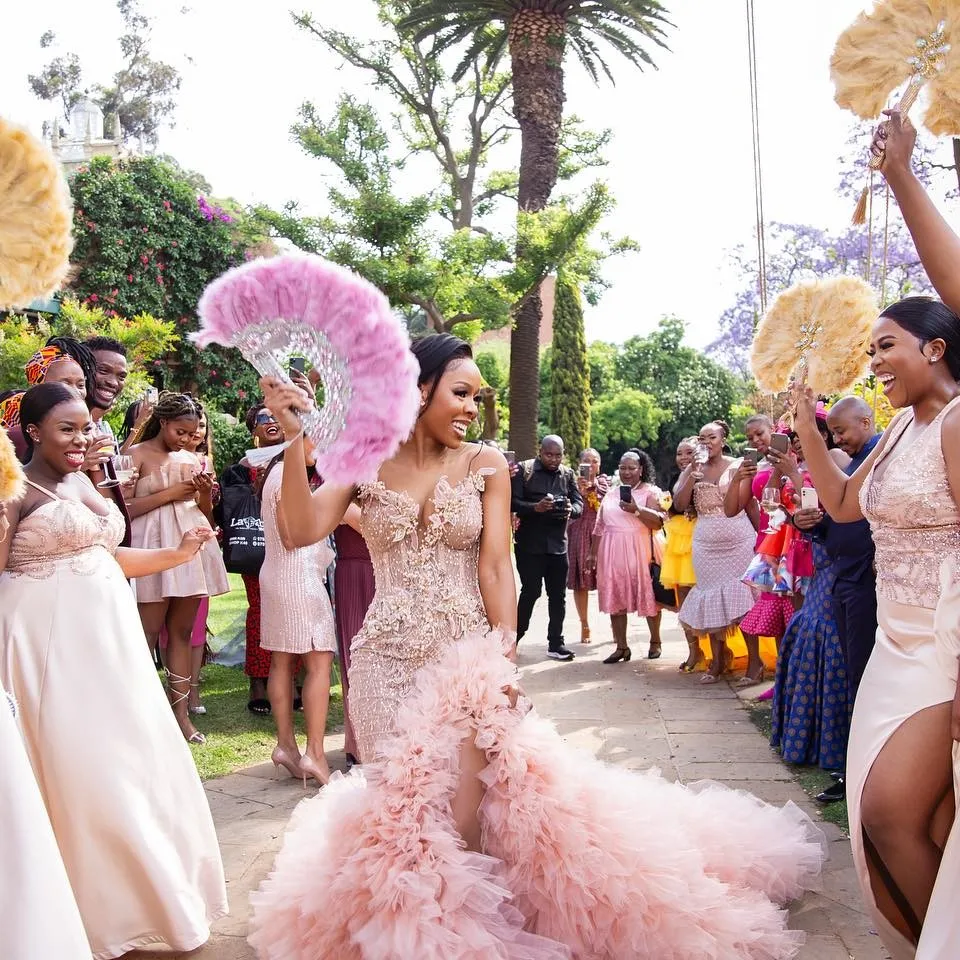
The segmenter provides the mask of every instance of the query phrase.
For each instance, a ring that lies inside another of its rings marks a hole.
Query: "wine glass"
[[[781,508],[780,489],[775,486],[768,486],[763,489],[761,500],[761,507],[768,516],[768,527],[763,532],[767,534],[775,533],[779,530],[786,518]]]
[[[102,449],[108,446],[112,447],[114,452],[116,451],[116,441],[108,424],[104,420],[94,421],[91,437],[91,445],[97,449]],[[116,458],[112,456],[102,463],[102,467],[104,474],[104,479],[97,484],[98,487],[105,488],[118,486],[120,482],[116,476],[113,461]]]
[[[135,470],[134,457],[126,455],[120,455],[112,458],[112,463],[117,479],[120,484],[127,484],[132,480]]]
[[[696,448],[694,455],[694,463],[701,467],[707,463],[709,459],[709,450],[705,444],[699,443]]]

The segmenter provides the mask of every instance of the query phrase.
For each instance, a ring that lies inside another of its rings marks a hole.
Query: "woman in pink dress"
[[[592,539],[601,500],[607,491],[609,481],[600,474],[601,460],[599,453],[590,447],[580,453],[577,482],[583,501],[583,512],[568,523],[568,557],[569,563],[567,587],[573,591],[575,605],[581,625],[581,643],[590,643],[591,637],[588,616],[589,593],[597,589],[596,572],[592,557]]]
[[[260,571],[261,647],[271,652],[268,694],[277,728],[277,745],[272,754],[272,761],[277,768],[283,766],[296,778],[313,777],[322,787],[331,776],[324,752],[324,738],[329,701],[330,677],[336,643],[335,622],[326,584],[326,572],[333,558],[333,552],[325,541],[298,548],[294,547],[280,500],[284,463],[281,458],[268,468],[261,491],[265,557]],[[306,670],[302,699],[307,729],[306,751],[301,755],[294,731],[293,716],[294,679],[301,662]]]
[[[661,652],[660,626],[661,612],[655,599],[650,565],[655,555],[653,532],[663,526],[663,515],[658,503],[662,492],[654,485],[655,469],[652,460],[643,452],[631,450],[624,454],[619,465],[620,486],[614,486],[605,494],[598,513],[593,536],[592,557],[597,576],[600,611],[610,615],[611,627],[617,647],[604,663],[628,662],[632,657],[627,641],[628,614],[635,613],[646,618],[650,633],[649,659],[658,658]],[[630,501],[625,501],[622,492],[626,487],[630,487]]]
[[[132,522],[132,544],[140,548],[168,547],[177,543],[185,530],[200,526],[211,527],[213,477],[202,471],[200,460],[186,449],[199,425],[200,407],[189,394],[162,393],[141,435],[129,450],[140,476],[133,497],[127,503]],[[166,667],[170,703],[186,740],[202,744],[206,740],[193,724],[187,708],[191,679],[191,638],[202,598],[228,593],[230,588],[221,553],[215,544],[205,546],[190,563],[174,570],[137,579],[134,586],[144,628],[151,652],[156,649],[162,628],[166,626],[169,638]]]

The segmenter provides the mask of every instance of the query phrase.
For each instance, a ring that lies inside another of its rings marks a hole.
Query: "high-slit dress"
[[[957,633],[956,615],[938,619],[948,621],[936,632],[934,622],[941,599],[941,567],[952,568],[960,558],[960,511],[951,493],[941,446],[941,427],[945,415],[960,399],[956,398],[910,443],[899,442],[913,421],[912,409],[900,413],[889,426],[886,447],[861,488],[861,509],[871,525],[876,550],[878,624],[875,647],[860,684],[853,714],[847,761],[847,795],[853,855],[862,891],[881,937],[896,960],[943,960],[960,955],[960,839],[955,821],[943,858],[917,949],[888,923],[877,908],[870,885],[861,827],[861,799],[870,769],[890,738],[904,722],[928,707],[953,700],[957,681],[957,650],[949,652],[944,629]],[[960,785],[959,745],[953,743],[954,793]],[[881,464],[885,466],[878,479],[875,472]]]
[[[516,669],[503,653],[513,644],[487,625],[477,578],[485,475],[476,471],[455,484],[441,478],[426,517],[408,495],[377,483],[361,489],[361,528],[375,567],[376,595],[351,651],[351,709],[363,766],[333,778],[319,794],[297,806],[271,877],[252,898],[251,941],[260,957],[272,960],[725,960],[780,960],[796,956],[803,935],[788,929],[783,904],[799,895],[819,874],[822,838],[796,807],[774,808],[748,794],[709,783],[690,788],[668,782],[655,771],[639,774],[607,765],[574,750],[525,702],[512,706],[504,688],[516,682]],[[484,752],[488,765],[479,776],[486,788],[480,808],[481,852],[467,850],[451,816],[464,739]]]

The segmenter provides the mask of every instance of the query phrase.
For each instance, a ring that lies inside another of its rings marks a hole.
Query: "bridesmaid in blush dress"
[[[89,411],[70,389],[60,384],[46,384],[27,391],[21,408],[24,431],[33,454],[26,469],[28,488],[23,498],[7,507],[10,528],[0,545],[0,682],[16,699],[24,745],[58,845],[95,960],[111,960],[135,949],[165,946],[180,953],[194,950],[208,939],[210,923],[228,910],[223,870],[209,807],[189,749],[179,732],[153,667],[127,578],[150,575],[189,561],[212,535],[208,528],[189,529],[175,548],[148,550],[119,548],[126,524],[115,505],[101,496],[82,472],[91,429]],[[9,956],[5,925],[0,931],[4,956]],[[38,922],[67,923],[67,919],[51,915]],[[26,954],[33,960],[59,954]]]
[[[956,956],[960,935],[960,835],[955,818],[960,776],[960,698],[957,681],[960,630],[957,625],[960,548],[960,318],[939,301],[917,296],[888,306],[874,324],[870,348],[871,367],[892,406],[901,409],[864,463],[849,478],[833,463],[816,428],[815,398],[809,388],[795,386],[796,426],[822,506],[838,523],[867,518],[875,542],[879,628],[854,706],[847,757],[846,787],[854,861],[863,894],[884,942],[896,960],[941,960]]]
[[[323,786],[331,775],[324,754],[324,737],[329,700],[330,677],[336,638],[332,608],[326,586],[326,572],[333,558],[333,552],[325,542],[294,548],[279,497],[285,465],[282,459],[272,463],[267,472],[261,492],[265,558],[260,573],[261,627],[261,647],[272,652],[268,692],[279,741],[271,756],[276,768],[283,766],[296,778],[312,777]],[[293,681],[301,660],[306,671],[302,697],[307,729],[307,747],[302,757],[296,740],[293,721]]]

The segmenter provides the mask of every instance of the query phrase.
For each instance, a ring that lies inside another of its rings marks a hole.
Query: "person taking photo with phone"
[[[573,471],[563,464],[564,444],[560,436],[548,435],[542,440],[538,457],[522,463],[512,479],[512,511],[520,520],[515,535],[516,564],[521,583],[517,612],[517,642],[528,630],[533,610],[545,584],[549,604],[548,657],[560,661],[573,661],[575,654],[564,645],[563,626],[566,610],[566,590],[568,571],[568,522],[582,514],[583,502]]]

